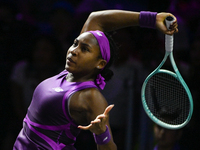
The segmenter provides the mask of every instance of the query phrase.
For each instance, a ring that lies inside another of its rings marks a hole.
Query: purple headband
[[[103,59],[107,61],[107,63],[109,62],[110,58],[110,47],[109,42],[107,38],[103,32],[98,30],[94,31],[87,31],[93,34],[97,40],[100,48],[101,54]]]
[[[107,61],[107,63],[109,62],[110,58],[110,47],[109,42],[107,38],[103,32],[98,30],[94,31],[88,31],[88,32],[92,33],[98,42],[100,49],[101,54],[103,59]],[[96,84],[97,84],[99,88],[103,90],[105,86],[105,84],[106,84],[104,80],[106,80],[100,75],[102,74],[98,74],[96,80]]]

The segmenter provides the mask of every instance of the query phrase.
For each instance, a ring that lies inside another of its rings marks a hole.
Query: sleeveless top
[[[65,77],[69,73],[65,70],[59,74],[45,80],[38,85],[34,91],[32,101],[28,109],[26,117],[24,119],[23,127],[16,140],[14,145],[13,150],[36,150],[36,149],[40,150],[44,149],[53,150],[75,150],[74,146],[73,146],[80,131],[81,130],[77,128],[78,126],[73,120],[70,116],[68,110],[68,100],[71,95],[80,90],[88,88],[98,88],[93,81],[79,82],[68,82]]]

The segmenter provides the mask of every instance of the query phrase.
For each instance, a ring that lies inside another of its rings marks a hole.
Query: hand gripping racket
[[[172,129],[178,129],[183,127],[190,121],[193,111],[193,101],[192,96],[188,87],[182,77],[175,63],[173,56],[173,35],[165,35],[165,55],[162,61],[159,65],[145,80],[142,87],[141,93],[142,103],[145,111],[152,121],[161,126],[165,128]],[[173,68],[174,72],[164,69],[160,69],[166,61],[169,56],[170,61]],[[170,24],[174,21],[174,17],[169,16],[165,19],[167,28],[169,29]]]

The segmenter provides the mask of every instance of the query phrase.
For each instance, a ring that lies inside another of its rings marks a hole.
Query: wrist
[[[106,124],[106,128],[105,132],[98,135],[97,136],[94,132],[93,134],[95,142],[99,145],[103,145],[108,143],[111,139],[111,136],[107,125]]]
[[[142,11],[141,10],[139,17],[139,23],[140,27],[153,28],[157,27],[156,26],[156,20],[157,12]]]
[[[104,126],[102,129],[96,130],[94,134],[97,135],[99,135],[105,132],[106,132],[107,128],[107,126]]]

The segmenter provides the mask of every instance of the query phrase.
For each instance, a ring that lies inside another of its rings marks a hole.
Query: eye
[[[73,46],[76,47],[78,45],[78,41],[76,40],[74,40]]]
[[[83,52],[88,51],[89,53],[89,49],[85,46],[84,46],[81,48]]]

